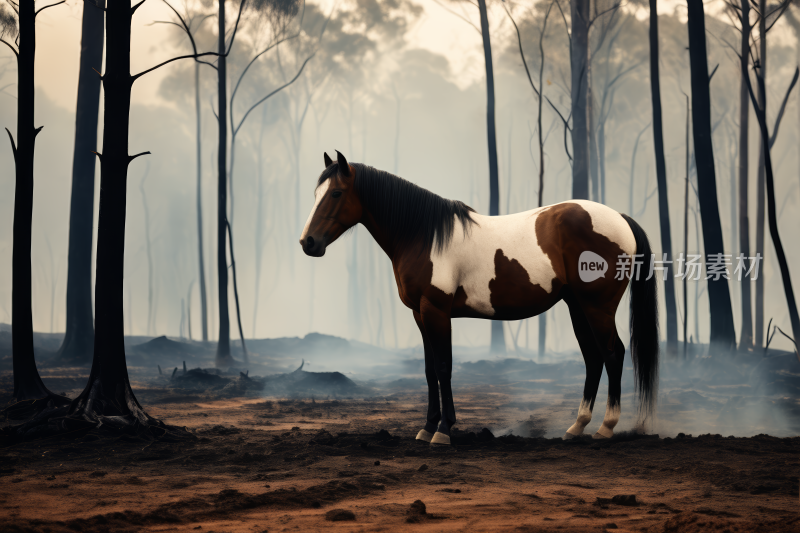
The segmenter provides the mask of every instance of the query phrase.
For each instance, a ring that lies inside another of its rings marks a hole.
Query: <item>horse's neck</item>
[[[394,236],[389,234],[387,230],[378,224],[370,212],[365,209],[362,216],[361,223],[370,233],[378,244],[392,261],[394,261],[397,251]]]

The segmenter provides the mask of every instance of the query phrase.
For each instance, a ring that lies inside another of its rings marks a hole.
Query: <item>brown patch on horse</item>
[[[560,286],[558,280],[554,280],[552,292],[549,293],[539,285],[531,282],[528,272],[516,259],[509,259],[504,253],[502,249],[497,249],[494,259],[495,269],[495,277],[489,282],[490,296],[490,302],[495,311],[494,319],[509,320],[525,318],[539,314],[547,310],[560,299],[559,292]]]
[[[605,307],[612,306],[614,311],[628,283],[627,279],[615,280],[617,257],[624,252],[619,245],[594,230],[591,215],[583,207],[576,203],[565,202],[550,207],[539,214],[536,221],[535,230],[539,245],[549,258],[558,279],[564,285],[570,285],[583,302]],[[608,264],[608,269],[604,277],[589,283],[581,281],[579,273],[579,257],[585,251],[591,251],[602,257]]]

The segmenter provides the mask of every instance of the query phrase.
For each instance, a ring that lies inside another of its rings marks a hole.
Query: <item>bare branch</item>
[[[710,83],[714,75],[719,67],[719,62],[714,68],[709,76],[709,83]]]
[[[473,23],[469,19],[446,6],[438,0],[433,0],[435,3],[450,13],[454,15],[471,26],[481,36],[481,30]],[[505,4],[504,7],[505,9]]]
[[[131,9],[131,17],[136,11],[146,0],[141,0],[140,2],[134,5]]]
[[[145,152],[140,153],[130,156],[129,157],[129,163],[135,159],[141,156],[146,155],[151,155],[151,152],[147,151]]]
[[[527,63],[523,49],[520,31],[513,17],[503,1],[503,7],[514,27],[516,32],[518,44],[519,49],[521,58],[525,69],[527,77],[532,88],[537,97],[540,98],[541,96],[539,90],[536,88],[530,72]]]
[[[228,56],[232,48],[238,29],[244,7],[246,3],[246,0],[241,0],[240,6],[236,21],[231,37],[229,45],[225,53],[226,58]],[[221,0],[219,1],[225,1]]]
[[[219,54],[215,52],[206,52],[199,54],[193,54],[175,57],[165,61],[151,68],[141,72],[131,77],[131,82],[135,81],[142,76],[159,68],[165,65],[178,60],[190,58],[195,58],[206,56],[219,56]]]
[[[66,0],[62,0],[58,2],[55,2],[57,3],[47,5],[35,11],[35,15],[33,16],[38,16],[39,13],[44,10],[48,8],[63,4],[67,1]]]
[[[784,114],[787,103],[792,90],[796,84],[800,75],[800,68],[796,68],[795,72],[779,110],[773,130],[773,131],[769,140],[769,147],[772,148],[776,140],[782,118]]]
[[[301,34],[299,29],[298,32],[292,36],[284,38],[268,46],[259,53],[254,56],[243,70],[232,92],[231,98],[230,100],[232,109],[235,97],[244,78],[250,67],[262,56],[272,49],[289,40],[296,38]]]
[[[14,157],[16,161],[17,150],[16,145],[14,141],[12,133],[7,129],[9,128],[5,128],[12,146],[12,152],[14,156]]]
[[[314,52],[304,61],[294,78],[284,84],[271,92],[251,106],[241,119],[237,127],[234,129],[233,134],[236,134],[242,126],[245,120],[250,113],[263,102],[284,89],[296,81],[302,73],[308,62],[315,56],[316,52]]]
[[[9,43],[3,39],[0,39],[0,43],[1,42],[7,45],[12,51],[18,60],[19,58],[19,54],[15,48]]]

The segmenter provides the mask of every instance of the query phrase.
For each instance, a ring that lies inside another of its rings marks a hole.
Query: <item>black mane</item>
[[[420,241],[427,251],[435,246],[437,252],[444,250],[452,240],[455,225],[454,218],[458,218],[466,234],[475,222],[470,215],[474,210],[462,202],[446,199],[393,174],[359,163],[350,163],[356,170],[355,191],[364,207],[372,214],[378,224],[392,234],[400,243],[410,245]],[[338,163],[334,162],[322,172],[318,181],[317,188],[338,172]]]

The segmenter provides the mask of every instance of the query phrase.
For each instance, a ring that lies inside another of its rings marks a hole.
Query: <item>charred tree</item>
[[[780,268],[794,339],[800,339],[800,318],[793,290],[788,264],[779,233],[777,222],[774,183],[774,178],[770,153],[771,144],[766,122],[766,94],[764,78],[756,71],[759,90],[759,95],[762,99],[763,105],[757,102],[750,83],[749,75],[746,79],[748,89],[760,127],[765,166],[766,186],[766,196],[768,212],[768,222],[771,236]],[[796,82],[800,70],[796,70],[792,85]],[[796,352],[800,359],[800,354]]]
[[[590,0],[572,0],[571,5],[571,93],[573,162],[572,171],[572,198],[577,199],[589,199],[589,127],[587,102],[588,94],[588,76],[590,57],[589,28],[590,20]]]
[[[70,405],[70,414],[93,422],[99,416],[122,416],[128,418],[130,423],[148,425],[151,420],[136,399],[129,382],[124,349],[123,286],[127,177],[128,166],[135,156],[128,155],[130,96],[134,79],[130,73],[130,50],[131,20],[136,7],[131,7],[129,1],[110,1],[106,11],[106,66],[102,79],[104,94],[103,154],[97,154],[100,159],[101,175],[96,266],[95,305],[96,312],[94,354],[89,380],[84,390]]]
[[[691,161],[690,140],[690,103],[689,96],[685,94],[686,100],[685,143],[685,172],[684,195],[684,228],[683,235],[684,243],[683,256],[685,260],[688,256],[688,233],[689,221],[688,217],[689,207],[689,185]],[[688,305],[687,276],[682,276],[683,288],[683,356],[685,360],[688,356],[688,339],[687,335],[688,317]]]
[[[216,355],[216,366],[230,366],[233,362],[230,350],[230,329],[228,305],[228,270],[226,249],[227,209],[227,73],[226,38],[225,0],[218,0],[218,52],[219,56],[217,66],[218,80],[218,155],[217,178],[217,258],[219,322],[218,345]]]
[[[749,146],[749,101],[747,85],[749,60],[750,56],[750,29],[749,14],[750,4],[749,0],[741,0],[741,11],[740,15],[742,37],[741,41],[740,62],[741,78],[739,96],[740,109],[739,124],[739,178],[738,191],[739,203],[738,207],[739,215],[739,251],[746,257],[750,257],[749,203],[748,184]],[[741,312],[742,324],[739,347],[743,350],[751,349],[753,344],[751,284],[747,282],[741,284]]]
[[[56,364],[67,366],[79,364],[88,364],[91,360],[94,338],[94,326],[92,310],[92,295],[93,207],[95,184],[95,156],[93,152],[97,145],[98,119],[100,95],[100,79],[97,73],[102,69],[105,0],[97,0],[96,4],[92,1],[83,1],[82,32],[73,158],[69,234],[66,307],[66,333],[55,359]]]
[[[766,179],[765,170],[765,159],[764,144],[760,142],[756,189],[756,217],[755,240],[755,252],[765,258],[765,183]],[[754,343],[756,347],[762,347],[764,342],[763,328],[764,322],[764,277],[763,272],[755,281],[755,322]],[[766,0],[759,0],[759,29],[760,47],[759,54],[760,76],[766,84],[767,68],[767,42],[766,38],[767,28],[766,14],[767,6]],[[766,96],[763,92],[762,83],[757,85],[758,95],[758,106],[765,114],[767,109],[766,104]]]
[[[724,254],[724,248],[716,188],[716,180],[711,127],[711,106],[705,32],[704,9],[702,0],[688,0],[688,24],[692,98],[692,111],[694,138],[694,151],[697,168],[699,201],[702,217],[703,238],[706,258],[710,258],[714,254]],[[716,281],[713,276],[707,280],[710,310],[710,346],[725,353],[735,347],[735,335],[728,279],[720,276]]]
[[[487,97],[487,128],[489,167],[490,201],[489,216],[499,216],[499,180],[496,135],[494,78],[490,36],[486,0],[478,0],[478,5],[480,16],[480,25],[483,43],[486,75]],[[492,321],[491,330],[490,353],[505,353],[505,347],[504,332],[502,322]]]
[[[49,398],[56,404],[67,400],[50,392],[43,383],[37,369],[35,361],[32,318],[32,285],[31,252],[34,174],[34,156],[35,140],[42,127],[34,127],[34,73],[36,36],[35,19],[38,13],[47,6],[36,12],[33,0],[21,0],[16,4],[11,4],[16,13],[0,10],[0,41],[11,49],[17,62],[18,87],[17,96],[17,127],[16,142],[10,130],[6,129],[10,140],[15,163],[15,193],[14,204],[12,262],[12,359],[14,382],[14,398],[19,401]]]
[[[545,63],[544,38],[550,13],[555,2],[551,1],[545,13],[538,43],[540,56],[538,83],[538,89],[532,78],[524,53],[520,31],[513,17],[508,9],[504,7],[515,29],[521,58],[531,87],[537,98],[537,124],[539,156],[538,187],[538,207],[543,207],[544,173],[545,164],[544,155],[544,136],[542,126],[543,97],[544,79],[543,75]],[[538,318],[538,354],[540,361],[544,355],[546,344],[546,335],[547,313],[541,313]],[[528,339],[526,323],[526,344]]]
[[[93,423],[100,419],[107,425],[139,428],[161,424],[146,414],[133,393],[128,377],[124,346],[123,285],[128,166],[133,159],[150,152],[128,155],[129,123],[131,92],[134,81],[145,74],[173,61],[184,58],[197,58],[198,54],[176,57],[135,75],[130,74],[131,21],[135,11],[143,2],[131,6],[129,0],[110,2],[106,10],[106,63],[102,80],[104,91],[103,153],[99,155],[101,171],[101,185],[96,263],[95,308],[96,312],[94,352],[91,373],[86,387],[69,407],[70,420],[79,419]]]
[[[659,63],[659,48],[657,0],[649,0],[650,14],[650,78],[653,119],[654,150],[655,154],[658,192],[660,228],[662,252],[672,257],[671,233],[667,186],[667,177],[664,150],[662,109],[661,105]],[[677,314],[674,284],[674,276],[667,273],[664,278],[667,336],[667,352],[672,355],[677,355],[678,332],[677,327]]]
[[[195,62],[195,102],[196,124],[196,167],[197,173],[196,196],[197,229],[198,241],[198,273],[199,277],[198,281],[200,297],[200,301],[202,340],[208,341],[207,304],[203,240],[202,184],[202,147],[201,128],[202,124],[201,119],[200,86],[199,80],[200,76],[200,64]]]

